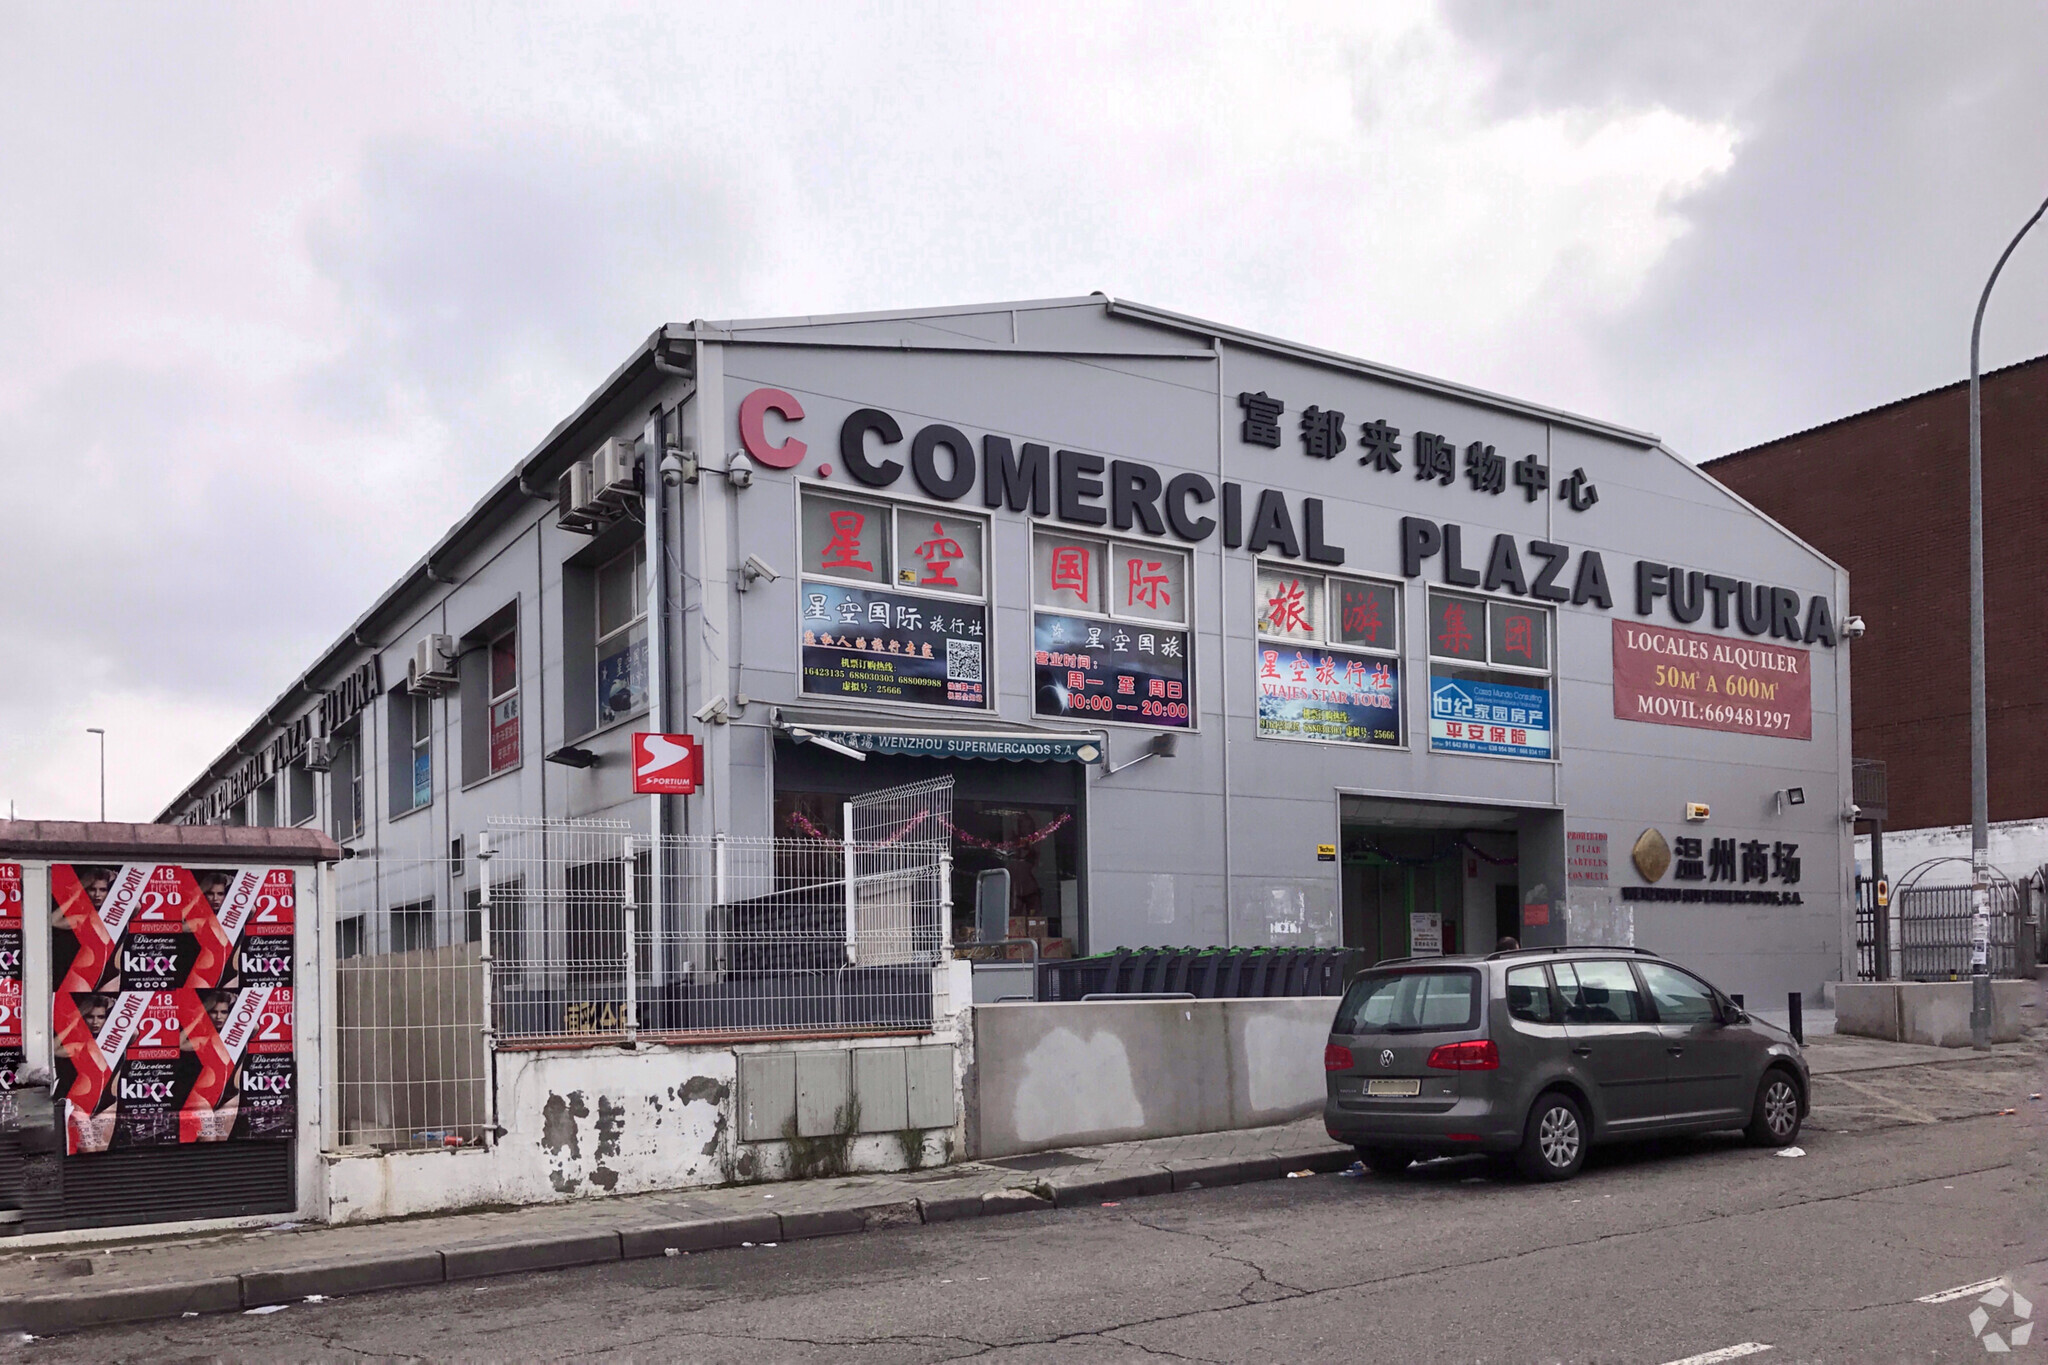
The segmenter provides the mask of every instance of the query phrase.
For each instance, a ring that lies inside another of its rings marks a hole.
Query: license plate
[[[1368,1081],[1367,1095],[1374,1097],[1413,1097],[1419,1095],[1419,1079],[1373,1079]]]

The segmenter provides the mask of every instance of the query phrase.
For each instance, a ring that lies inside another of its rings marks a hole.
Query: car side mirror
[[[1748,1016],[1742,1008],[1730,1002],[1724,1002],[1721,1008],[1721,1022],[1725,1025],[1734,1025],[1747,1022]]]

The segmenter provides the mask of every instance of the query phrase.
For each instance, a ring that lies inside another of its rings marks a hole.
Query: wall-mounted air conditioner
[[[326,738],[313,738],[307,742],[303,762],[306,769],[311,772],[330,772],[333,765],[333,741]]]
[[[611,439],[600,446],[591,459],[592,479],[591,495],[594,501],[608,507],[623,507],[640,495],[639,442],[625,439]]]
[[[407,685],[409,691],[431,695],[435,695],[456,682],[455,662],[458,651],[454,637],[444,634],[429,634],[418,641],[407,669]]]
[[[593,470],[590,462],[579,462],[563,472],[558,481],[557,496],[558,526],[571,531],[590,533],[602,525],[602,519],[596,515],[593,488]]]

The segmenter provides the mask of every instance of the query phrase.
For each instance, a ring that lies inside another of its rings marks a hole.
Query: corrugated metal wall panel
[[[296,1211],[293,1143],[244,1141],[155,1148],[135,1148],[64,1159],[63,1168],[63,1208],[60,1227],[78,1228],[287,1213]]]

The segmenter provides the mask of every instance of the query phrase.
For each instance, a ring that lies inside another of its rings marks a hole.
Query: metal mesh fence
[[[950,853],[942,840],[911,837],[935,822],[912,815],[891,825],[892,840],[641,836],[615,824],[494,822],[490,830],[483,912],[491,947],[489,984],[491,1024],[500,1045],[659,1037],[764,1036],[930,1030],[948,944]]]
[[[480,1143],[488,1120],[482,929],[473,865],[449,858],[368,857],[345,860],[336,867],[335,961],[337,1142],[342,1145],[394,1150]]]

